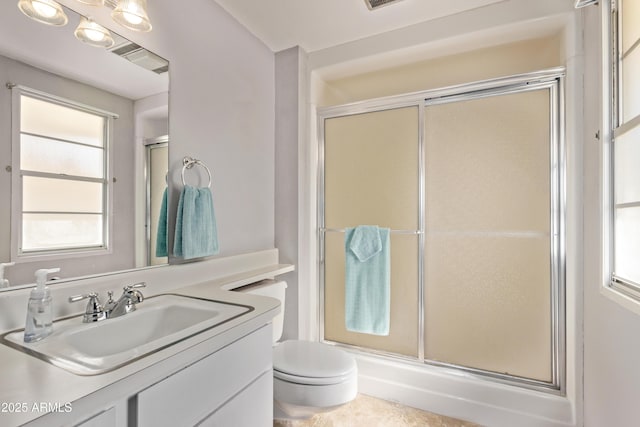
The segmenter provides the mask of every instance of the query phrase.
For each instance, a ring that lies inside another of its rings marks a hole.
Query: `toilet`
[[[354,357],[346,352],[329,345],[315,342],[296,340],[289,340],[279,343],[283,330],[286,283],[282,281],[266,280],[235,290],[241,292],[277,298],[281,303],[282,310],[273,320],[274,419],[301,419],[308,418],[317,413],[332,410],[354,399],[357,394],[357,365]]]

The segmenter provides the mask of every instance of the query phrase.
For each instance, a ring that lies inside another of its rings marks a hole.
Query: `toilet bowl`
[[[273,319],[274,419],[300,419],[310,417],[316,413],[332,410],[354,399],[357,394],[357,365],[354,357],[348,353],[329,345],[311,341],[291,340],[278,343],[282,335],[284,315],[282,309],[280,314]],[[241,292],[273,297],[280,300],[282,308],[284,308],[286,283],[266,280],[237,290]]]

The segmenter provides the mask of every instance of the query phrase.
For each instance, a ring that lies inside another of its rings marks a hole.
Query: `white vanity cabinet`
[[[66,301],[69,296],[95,291],[101,293],[114,288],[115,284],[145,281],[153,284],[153,292],[139,310],[152,310],[152,297],[169,294],[251,308],[245,312],[209,327],[204,326],[201,330],[185,328],[182,338],[148,352],[138,346],[128,363],[97,375],[78,375],[56,363],[58,359],[45,360],[0,342],[0,402],[12,402],[19,410],[28,405],[29,411],[0,412],[0,427],[136,427],[245,426],[249,427],[271,426],[273,422],[272,320],[283,309],[275,298],[229,291],[242,286],[277,277],[294,270],[292,265],[279,263],[276,248],[257,252],[134,272],[125,272],[98,278],[83,279],[51,289],[55,301]],[[11,333],[24,325],[24,313],[14,307],[23,307],[31,289],[26,288],[0,294],[0,334]],[[99,343],[103,355],[122,347],[116,342],[109,348],[110,341],[131,338],[127,333],[147,326],[134,322],[115,336],[93,330],[94,336],[82,343]],[[169,332],[183,321],[181,313],[176,320],[174,316],[168,325],[149,323]],[[60,309],[56,316],[65,316],[69,314]],[[178,307],[165,299],[166,307]],[[78,317],[78,327],[92,327],[83,325]]]
[[[186,426],[204,425],[213,426],[256,427],[272,425],[272,406],[273,392],[271,347],[272,343],[271,326],[262,328],[138,393],[136,397],[137,403],[137,427]]]
[[[26,425],[33,427],[71,426],[76,427],[187,427],[193,426],[250,427],[273,426],[272,327],[269,323],[216,348],[213,352],[192,358],[182,366],[176,365],[164,375],[156,375],[153,381],[145,370],[140,371],[134,376],[114,384],[118,390],[102,390],[71,403],[74,411],[66,414],[48,414]]]

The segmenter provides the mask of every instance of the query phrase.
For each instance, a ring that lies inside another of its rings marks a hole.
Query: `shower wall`
[[[438,50],[438,58],[415,60],[406,60],[402,63],[393,62],[388,68],[350,75],[343,72],[335,75],[325,72],[316,74],[315,87],[312,94],[312,103],[320,107],[350,103],[370,99],[420,91],[481,80],[551,68],[565,63],[563,48],[564,44],[562,33],[549,37],[519,41],[491,47],[450,55]]]

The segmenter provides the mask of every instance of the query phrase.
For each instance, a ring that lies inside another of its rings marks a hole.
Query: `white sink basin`
[[[120,367],[212,328],[253,310],[248,306],[170,294],[148,298],[136,306],[138,310],[122,316],[93,323],[83,323],[80,316],[54,322],[54,333],[37,343],[23,343],[23,330],[12,332],[2,336],[1,341],[5,344],[79,375],[94,375],[104,373]]]

